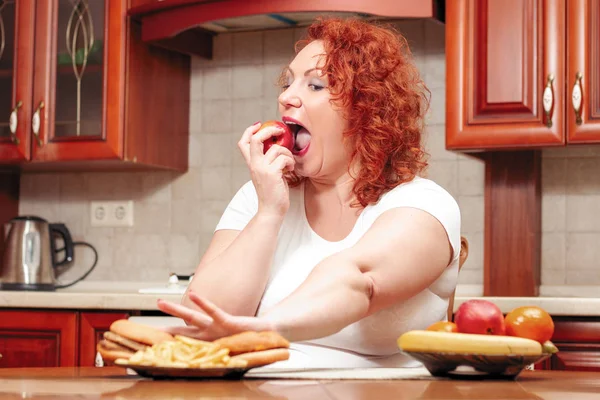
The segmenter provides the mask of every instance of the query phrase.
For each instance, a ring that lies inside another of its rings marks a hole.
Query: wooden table
[[[181,380],[155,381],[125,374],[124,369],[113,367],[99,368],[84,367],[80,368],[42,368],[0,369],[0,399],[70,399],[189,399],[233,398],[238,399],[299,399],[320,400],[334,399],[338,400],[405,399],[506,399],[587,400],[600,399],[600,374],[592,372],[530,371],[523,372],[516,381],[415,380],[362,381],[348,380],[326,381],[291,380],[260,380],[246,379],[239,381],[185,381]]]

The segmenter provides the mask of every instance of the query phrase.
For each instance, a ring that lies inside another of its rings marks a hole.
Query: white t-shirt
[[[261,315],[293,292],[303,282],[318,263],[332,254],[353,246],[365,233],[382,213],[395,207],[411,207],[426,211],[440,221],[446,231],[453,250],[453,259],[437,280],[426,289],[411,298],[354,323],[327,337],[300,343],[293,343],[290,360],[271,365],[278,367],[367,367],[380,366],[393,367],[416,366],[421,365],[400,352],[397,345],[397,338],[404,332],[415,329],[424,329],[432,323],[445,319],[449,300],[457,284],[460,243],[460,212],[457,203],[449,193],[431,180],[415,177],[412,181],[402,184],[383,194],[378,203],[368,206],[362,211],[349,235],[341,241],[332,242],[324,239],[314,232],[307,221],[304,203],[304,183],[290,190],[290,206],[280,230],[271,268],[270,278],[256,315]],[[227,229],[242,230],[258,211],[258,199],[253,183],[249,180],[234,196],[217,225],[216,230]]]

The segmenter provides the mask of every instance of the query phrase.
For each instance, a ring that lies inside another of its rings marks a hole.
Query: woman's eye
[[[288,89],[290,86],[289,84],[283,84],[282,86],[281,84],[281,89],[284,91]]]
[[[324,87],[320,85],[316,84],[309,84],[309,88],[314,91],[318,91],[323,89]]]

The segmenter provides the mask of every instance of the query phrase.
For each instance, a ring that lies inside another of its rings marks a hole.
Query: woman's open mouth
[[[283,121],[289,126],[292,131],[294,135],[294,146],[292,152],[294,155],[299,156],[306,154],[310,144],[311,139],[311,135],[309,131],[302,125],[297,121],[290,118],[284,118]]]

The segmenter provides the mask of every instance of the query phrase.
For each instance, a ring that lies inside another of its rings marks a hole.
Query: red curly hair
[[[353,206],[365,206],[378,202],[382,194],[394,187],[411,180],[427,166],[421,140],[424,116],[429,104],[429,91],[420,77],[406,39],[392,27],[356,19],[320,18],[308,27],[307,36],[296,43],[296,53],[313,40],[323,40],[326,54],[323,72],[328,78],[332,101],[346,111],[345,116],[349,128],[344,134],[345,139],[351,141],[353,150],[350,165],[357,160],[360,166],[353,188],[357,201]],[[292,173],[286,176],[291,187],[299,184],[302,178]]]

